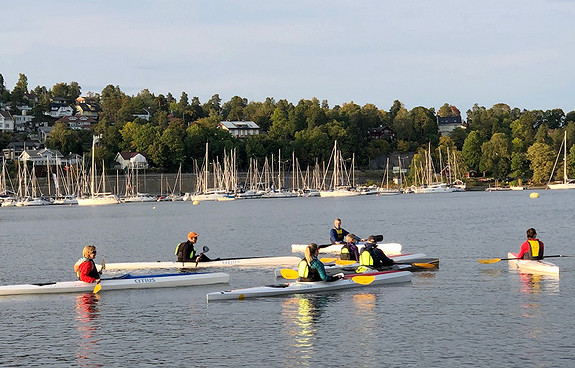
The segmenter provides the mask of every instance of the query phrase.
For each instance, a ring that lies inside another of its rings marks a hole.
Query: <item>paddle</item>
[[[373,235],[377,243],[383,240],[384,239],[383,235]],[[335,244],[336,243],[331,243],[329,244],[324,244],[318,245],[318,249],[319,249],[323,248],[328,247]],[[341,243],[342,247],[344,244],[345,243]],[[341,244],[336,244],[339,245]]]
[[[331,263],[335,262],[338,263],[336,262],[340,259],[336,258],[322,258],[319,260],[323,263]]]
[[[491,264],[496,263],[503,260],[516,260],[519,258],[494,258],[492,259],[479,259],[478,262],[484,264]],[[549,256],[545,256],[542,258],[549,258],[568,257],[575,257],[575,255],[551,255]]]
[[[288,279],[295,279],[299,278],[299,274],[298,271],[291,269],[281,269],[280,272],[283,278]]]
[[[437,266],[431,263],[415,262],[395,262],[395,264],[407,264],[422,268],[426,268],[430,269],[432,268],[436,268]],[[335,264],[340,265],[351,265],[357,263],[359,263],[353,260],[336,260]]]
[[[101,286],[100,281],[99,279],[95,287],[94,288],[93,293],[96,294],[101,290]],[[101,275],[105,267],[105,263],[104,259],[102,259],[101,268],[99,272]]]
[[[363,285],[368,285],[372,283],[375,279],[375,276],[363,275],[358,275],[360,276],[355,276],[351,278],[353,282]]]
[[[198,256],[196,259],[196,263],[195,267],[197,267],[200,259],[202,255],[208,252],[209,250],[210,249],[206,246],[203,246],[202,250],[203,250]]]

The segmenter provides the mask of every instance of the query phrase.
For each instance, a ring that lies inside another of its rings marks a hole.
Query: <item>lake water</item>
[[[72,267],[86,244],[97,245],[99,261],[103,256],[107,262],[174,260],[174,248],[192,230],[199,233],[198,246],[209,245],[211,257],[291,255],[291,243],[326,242],[335,217],[342,218],[344,228],[361,236],[383,234],[386,242],[400,242],[405,252],[421,252],[441,259],[440,271],[414,274],[412,283],[361,288],[324,294],[206,303],[206,292],[274,283],[273,269],[220,269],[230,274],[230,284],[178,288],[72,294],[0,297],[0,366],[5,367],[240,367],[384,367],[574,367],[575,355],[572,327],[575,311],[575,258],[550,259],[561,267],[560,277],[521,274],[509,269],[506,261],[489,265],[479,264],[476,259],[505,257],[508,251],[518,251],[528,227],[535,227],[546,246],[546,254],[575,254],[572,231],[575,191],[540,191],[540,198],[530,199],[530,191],[516,192],[483,192],[375,197],[248,200],[228,202],[204,202],[194,207],[190,202],[129,204],[101,207],[0,208],[0,285],[70,280],[74,279]]]

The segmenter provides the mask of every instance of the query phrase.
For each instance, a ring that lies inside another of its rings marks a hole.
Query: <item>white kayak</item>
[[[412,277],[412,273],[408,271],[383,271],[381,272],[366,273],[359,275],[347,275],[343,278],[332,282],[325,282],[321,281],[313,282],[296,282],[232,290],[208,293],[206,296],[208,302],[218,300],[243,300],[247,298],[287,295],[294,294],[320,292],[375,285],[410,282]],[[353,276],[373,276],[374,280],[367,285],[353,281]]]
[[[403,246],[399,243],[378,243],[378,248],[382,250],[386,255],[393,254],[400,254]],[[321,253],[340,253],[342,248],[343,244],[332,244],[332,245],[325,247],[320,248],[319,251]],[[309,244],[292,244],[291,246],[292,252],[304,252],[306,248]],[[360,251],[364,244],[359,242],[357,245]]]
[[[436,258],[427,258],[425,253],[414,253],[412,254],[406,254],[392,255],[388,256],[396,262],[407,263],[415,263],[419,262],[424,263],[431,263],[436,264],[437,268],[439,268],[439,260]],[[329,276],[340,272],[348,272],[356,269],[361,264],[357,263],[358,262],[346,265],[338,265],[331,262],[324,262],[325,269]],[[397,265],[396,269],[403,270],[407,270],[412,271],[412,264],[400,264],[402,265]],[[282,269],[277,269],[273,272],[277,278],[284,277],[280,274]],[[319,258],[325,260],[326,258],[325,256],[324,258]]]
[[[133,276],[128,274],[115,278],[109,278],[101,279],[101,291],[110,290],[149,288],[171,287],[184,286],[203,285],[229,282],[229,275],[226,273],[182,273],[178,274],[166,274]],[[81,292],[92,292],[96,284],[79,281],[67,281],[61,282],[30,284],[0,286],[0,295],[35,294],[62,293]]]
[[[181,268],[192,269],[210,267],[230,267],[235,266],[244,267],[270,266],[291,265],[296,265],[300,261],[300,257],[290,256],[285,256],[281,257],[262,257],[240,258],[232,258],[222,259],[205,262],[198,262],[197,267],[195,262],[164,262],[160,261],[152,262],[136,262],[114,263],[106,263],[106,270],[123,270],[146,269],[183,269]],[[101,269],[99,265],[97,269]]]
[[[559,274],[559,267],[553,263],[543,260],[535,260],[517,259],[515,260],[509,260],[510,267],[516,268],[523,272],[530,273],[540,273],[555,274]],[[518,254],[509,252],[508,254],[508,258],[516,258]]]

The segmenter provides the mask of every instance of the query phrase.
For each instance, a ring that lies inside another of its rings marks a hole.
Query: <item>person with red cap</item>
[[[196,262],[211,261],[203,252],[197,255],[194,246],[198,238],[198,234],[194,232],[189,232],[187,241],[181,243],[176,247],[175,254],[178,258],[178,262]]]

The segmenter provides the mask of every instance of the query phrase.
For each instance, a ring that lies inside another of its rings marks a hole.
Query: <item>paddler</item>
[[[326,272],[323,264],[318,258],[319,248],[316,243],[311,243],[306,247],[305,256],[299,263],[298,267],[299,281],[304,282],[327,281],[327,282],[339,280],[342,276],[328,276]]]
[[[382,250],[378,248],[377,242],[374,236],[369,236],[363,249],[360,255],[360,265],[355,272],[359,273],[393,266],[395,262],[392,259],[388,258]]]
[[[524,259],[539,260],[544,258],[544,243],[537,239],[537,234],[535,228],[530,228],[526,231],[527,239],[521,246],[520,251],[517,258]]]
[[[341,219],[337,218],[334,221],[334,226],[330,231],[330,240],[331,244],[343,244],[345,241],[346,236],[350,233],[341,227]],[[355,237],[357,241],[363,241],[365,240],[358,237]]]
[[[75,263],[74,268],[79,280],[84,282],[91,283],[100,283],[100,276],[105,268],[103,261],[101,271],[98,271],[94,260],[97,254],[96,247],[92,245],[86,245],[83,250],[83,257],[81,258]]]
[[[353,234],[347,234],[345,240],[346,238],[346,242],[341,249],[340,254],[340,259],[345,260],[354,260],[359,262],[359,252],[358,248],[356,244],[356,236]]]
[[[178,244],[175,251],[175,254],[178,258],[178,262],[206,262],[211,260],[203,253],[197,254],[194,246],[197,242],[198,234],[192,231],[188,234],[187,241]]]

